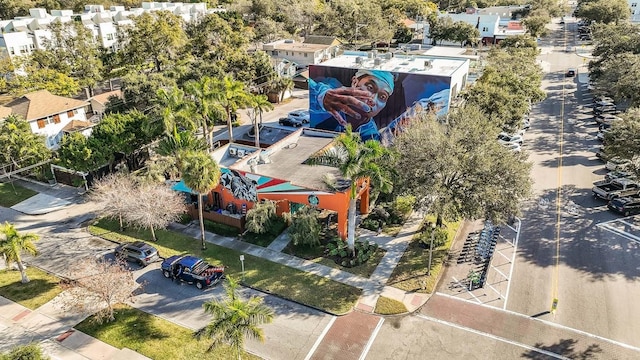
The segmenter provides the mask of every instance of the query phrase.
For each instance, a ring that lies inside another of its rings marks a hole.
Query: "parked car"
[[[608,160],[605,166],[606,169],[610,171],[621,170],[630,162],[628,160],[624,160],[616,157]]]
[[[569,68],[566,73],[566,77],[575,77],[577,74],[577,69],[575,68]]]
[[[529,118],[525,118],[523,121],[522,128],[524,130],[528,130],[530,129],[531,121]]]
[[[611,123],[617,121],[622,120],[621,118],[613,114],[609,113],[601,113],[594,117],[595,122],[599,124],[607,123]]]
[[[503,145],[505,144],[512,143],[518,143],[516,144],[522,145],[523,141],[523,136],[519,134],[510,134],[503,132],[498,135],[498,142]]]
[[[615,105],[606,105],[604,106],[598,106],[594,107],[593,112],[595,115],[604,114],[602,113],[617,114],[621,112],[617,110],[617,109]]]
[[[611,200],[608,204],[608,208],[613,211],[627,216],[638,214],[640,214],[640,197],[622,197]]]
[[[618,170],[614,170],[616,171],[611,171],[606,174],[605,175],[605,181],[611,181],[615,179],[632,177],[630,176],[632,175],[630,172]]]
[[[602,102],[610,103],[614,103],[614,101],[612,98],[602,95],[598,95],[593,97],[593,103],[596,104]]]
[[[582,41],[590,41],[591,39],[591,35],[587,33],[582,33],[584,34],[580,34],[579,39]]]
[[[605,153],[603,145],[598,147],[596,147],[596,157],[605,162],[608,161],[609,157],[609,155]]]
[[[284,117],[279,119],[279,124],[283,126],[299,127],[303,126],[303,123],[299,120],[289,117]]]
[[[606,129],[598,132],[596,136],[597,140],[602,141],[604,141],[605,135],[605,134],[610,130]]]
[[[640,195],[640,184],[632,179],[624,178],[616,179],[609,182],[605,181],[595,182],[592,192],[595,197],[609,201],[619,197],[637,196]]]
[[[209,264],[202,259],[189,255],[174,255],[162,261],[161,270],[164,277],[176,279],[190,284],[194,284],[199,289],[203,289],[206,287],[216,285],[224,276],[224,267],[220,266],[216,266]]]
[[[520,144],[516,143],[503,143],[505,144],[500,144],[504,147],[509,150],[509,151],[518,153],[521,152],[521,148]]]
[[[158,252],[156,248],[142,241],[134,241],[136,242],[120,244],[114,251],[116,257],[137,263],[142,266],[146,266],[151,263],[160,260]]]
[[[288,117],[299,121],[304,124],[310,122],[310,114],[308,110],[302,109],[297,109],[299,110],[295,110],[288,113]]]

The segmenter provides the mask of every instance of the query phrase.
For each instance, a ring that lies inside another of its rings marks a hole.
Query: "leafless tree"
[[[132,274],[127,268],[123,261],[106,260],[101,258],[88,257],[77,262],[73,267],[69,269],[70,281],[65,283],[63,287],[67,289],[60,298],[60,304],[64,310],[79,313],[95,313],[95,319],[98,323],[114,321],[114,305],[131,300],[134,296],[133,291],[140,285],[135,282]]]
[[[185,213],[186,209],[183,196],[172,190],[166,184],[150,183],[143,183],[137,187],[136,199],[134,204],[130,207],[128,212],[124,214],[124,221],[140,228],[150,229],[153,240],[157,241],[155,229],[164,228],[170,223],[179,219],[181,214]]]
[[[98,204],[98,210],[101,215],[109,218],[118,219],[121,231],[123,228],[124,215],[131,212],[137,201],[137,192],[135,183],[133,179],[130,175],[121,173],[113,173],[95,182],[89,194],[89,198]]]

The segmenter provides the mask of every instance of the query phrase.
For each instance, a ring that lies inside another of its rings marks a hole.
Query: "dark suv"
[[[136,242],[122,244],[115,248],[115,253],[116,257],[124,259],[138,263],[142,266],[146,266],[151,263],[159,260],[160,258],[157,249],[150,245],[144,242],[140,241],[134,241]]]
[[[636,214],[640,214],[640,198],[636,197],[624,197],[622,198],[618,198],[611,200],[608,204],[608,208],[613,211],[623,214],[624,216],[628,216]]]

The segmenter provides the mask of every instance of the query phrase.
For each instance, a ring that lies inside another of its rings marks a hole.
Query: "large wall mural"
[[[405,122],[424,109],[433,110],[439,116],[446,114],[448,110],[450,97],[450,78],[423,74],[403,73],[361,68],[347,68],[311,65],[309,71],[310,127],[340,132],[344,131],[348,123],[364,140],[375,139],[387,144],[392,142],[393,136],[401,131]]]

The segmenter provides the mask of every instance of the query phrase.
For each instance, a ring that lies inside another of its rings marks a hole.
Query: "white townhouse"
[[[93,124],[87,121],[86,116],[86,111],[89,106],[88,102],[60,96],[56,96],[45,90],[38,91],[26,94],[4,105],[4,112],[0,108],[0,113],[5,113],[4,117],[8,116],[6,109],[11,109],[11,114],[18,115],[29,123],[33,133],[45,136],[46,141],[45,143],[48,148],[53,149],[58,147],[64,134],[79,131],[86,136],[90,135]]]
[[[447,13],[443,14],[439,14],[439,17],[449,17],[454,22],[462,21],[475,27],[480,33],[480,40],[483,45],[495,44],[504,39],[510,36],[521,35],[525,33],[525,29],[521,26],[519,21],[514,21],[502,22],[500,15],[494,14],[470,13],[450,14]],[[423,45],[432,45],[432,40],[430,37],[429,24],[425,21],[425,28],[423,40]],[[460,46],[459,43],[445,41],[436,45],[453,45]],[[501,26],[501,22],[508,25]]]
[[[79,21],[92,32],[94,37],[103,48],[114,50],[118,49],[119,44],[118,33],[118,28],[124,26],[132,24],[130,17],[140,15],[145,12],[163,10],[169,11],[181,17],[187,22],[194,21],[209,13],[224,12],[224,8],[207,9],[207,3],[155,2],[142,2],[141,7],[125,10],[124,6],[112,6],[106,10],[103,5],[86,5],[83,14],[75,14],[70,10],[51,10],[50,14],[43,8],[29,9],[29,16],[21,17],[14,19],[0,19],[0,56],[4,52],[12,58],[18,56],[30,54],[33,49],[44,49],[46,41],[51,39],[50,24],[57,21],[62,22]]]

